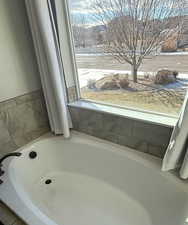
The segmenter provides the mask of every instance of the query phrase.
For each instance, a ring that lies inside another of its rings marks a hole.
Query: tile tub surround
[[[20,147],[37,138],[45,133],[49,131],[48,117],[47,114],[43,96],[41,90],[39,90],[28,94],[11,99],[0,103],[0,156],[4,154],[15,150]]]
[[[172,128],[160,125],[152,124],[148,122],[136,120],[134,119],[121,117],[116,115],[101,112],[70,106],[69,107],[73,123],[73,129],[90,135],[110,141],[118,144],[130,147],[136,150],[150,154],[161,158],[163,157],[169,142],[172,131]]]
[[[0,200],[0,221],[5,225],[26,225],[26,223],[24,222],[19,218],[5,205]]]

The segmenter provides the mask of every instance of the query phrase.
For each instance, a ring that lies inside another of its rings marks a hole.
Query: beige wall
[[[0,102],[8,99],[28,93],[36,90],[40,88],[40,83],[39,74],[30,31],[25,8],[24,0],[0,0]]]
[[[26,144],[30,141],[49,131],[48,118],[44,101],[35,54],[25,8],[24,0],[0,0],[0,156],[12,151],[13,151]]]

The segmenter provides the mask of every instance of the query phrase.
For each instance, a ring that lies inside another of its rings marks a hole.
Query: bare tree
[[[159,50],[164,41],[170,37],[175,32],[179,32],[182,26],[184,11],[184,0],[93,0],[90,7],[94,10],[93,15],[98,22],[106,26],[106,37],[108,37],[104,45],[104,50],[116,58],[119,62],[124,63],[126,62],[130,64],[132,68],[133,81],[137,83],[137,71],[145,57]],[[176,18],[176,26],[172,28],[173,18]]]

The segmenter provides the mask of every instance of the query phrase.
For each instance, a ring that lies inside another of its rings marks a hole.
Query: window
[[[136,0],[132,1],[126,0],[69,0],[71,20],[74,41],[76,65],[77,65],[81,98],[94,101],[108,103],[122,106],[175,115],[179,113],[188,85],[188,17],[184,0]]]

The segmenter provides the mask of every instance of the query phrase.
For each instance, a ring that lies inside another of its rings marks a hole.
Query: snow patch
[[[81,69],[78,69],[79,81],[81,89],[82,88],[86,86],[87,86],[88,80],[99,80],[104,77],[110,75],[119,73],[120,74],[127,74],[131,75],[131,71],[125,70],[110,70],[94,69],[90,69],[85,68]],[[187,89],[188,83],[188,74],[181,74],[181,72],[178,76],[178,79],[182,79],[177,82],[173,84],[168,85],[167,88],[183,88],[183,87]],[[156,74],[153,72],[146,72],[140,71],[139,70],[138,75],[142,76],[145,74],[147,74],[153,76]]]

